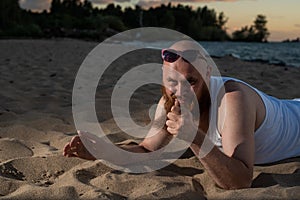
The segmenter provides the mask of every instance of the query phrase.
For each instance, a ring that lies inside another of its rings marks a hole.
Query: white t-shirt
[[[260,164],[269,163],[292,157],[300,156],[300,103],[299,99],[291,100],[281,100],[270,96],[262,92],[242,81],[237,79],[225,77],[211,77],[210,84],[210,93],[212,102],[210,112],[210,124],[207,135],[215,145],[222,149],[222,138],[217,128],[217,113],[218,109],[217,98],[219,92],[223,87],[225,82],[230,81],[234,81],[242,83],[254,89],[261,98],[266,109],[266,115],[264,120],[258,129],[254,132],[255,142],[255,164]]]

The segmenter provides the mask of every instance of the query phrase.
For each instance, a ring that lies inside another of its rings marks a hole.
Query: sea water
[[[206,50],[211,56],[215,56],[222,57],[228,55],[233,56],[242,60],[251,61],[257,61],[264,62],[272,64],[276,64],[289,66],[300,67],[300,42],[275,42],[261,43],[231,42],[199,42]]]
[[[262,62],[279,65],[298,67],[300,67],[300,42],[270,42],[266,43],[246,42],[217,42],[199,41],[199,44],[212,56],[221,57],[229,55],[245,61],[255,61]],[[127,45],[132,45],[149,48],[155,48],[160,49],[169,47],[172,43],[168,41],[146,42],[135,41],[125,42],[120,42]]]

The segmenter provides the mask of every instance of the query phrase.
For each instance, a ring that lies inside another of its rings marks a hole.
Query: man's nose
[[[184,95],[187,91],[187,87],[183,84],[178,84],[176,88],[175,96],[177,97],[181,97],[184,96]]]

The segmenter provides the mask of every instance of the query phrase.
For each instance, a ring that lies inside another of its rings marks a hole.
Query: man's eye
[[[188,80],[188,81],[190,85],[194,85],[196,82],[196,80],[192,79],[190,80]]]
[[[173,79],[168,79],[168,82],[172,83],[176,83],[177,81]]]

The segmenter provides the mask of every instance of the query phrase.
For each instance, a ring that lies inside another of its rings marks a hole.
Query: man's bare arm
[[[226,112],[224,126],[221,131],[222,137],[222,144],[224,152],[220,151],[216,146],[204,157],[199,159],[201,162],[218,185],[223,188],[228,189],[246,188],[251,185],[253,173],[254,155],[254,134],[256,114],[255,104],[253,98],[249,95],[247,91],[242,88],[239,88],[229,92],[225,95],[226,105]],[[198,155],[200,151],[200,147],[204,138],[203,132],[198,134],[198,140],[197,138],[191,147],[195,154]]]
[[[153,122],[150,130],[148,134],[144,140],[139,144],[129,144],[117,145],[121,148],[128,151],[138,153],[145,153],[157,150],[169,143],[173,136],[169,134],[166,130],[165,123],[166,118],[164,108],[164,101],[162,97],[158,104]],[[79,136],[74,136],[70,142],[66,144],[63,151],[63,155],[69,157],[77,157],[89,160],[95,160],[96,158],[88,152],[81,141]]]
[[[165,100],[162,96],[161,98],[157,106],[157,107],[153,121],[152,125],[146,138],[142,141],[140,145],[150,151],[155,151],[163,147],[168,144],[173,137],[166,129],[167,129],[166,125],[165,125],[167,117],[167,114],[164,107]]]

